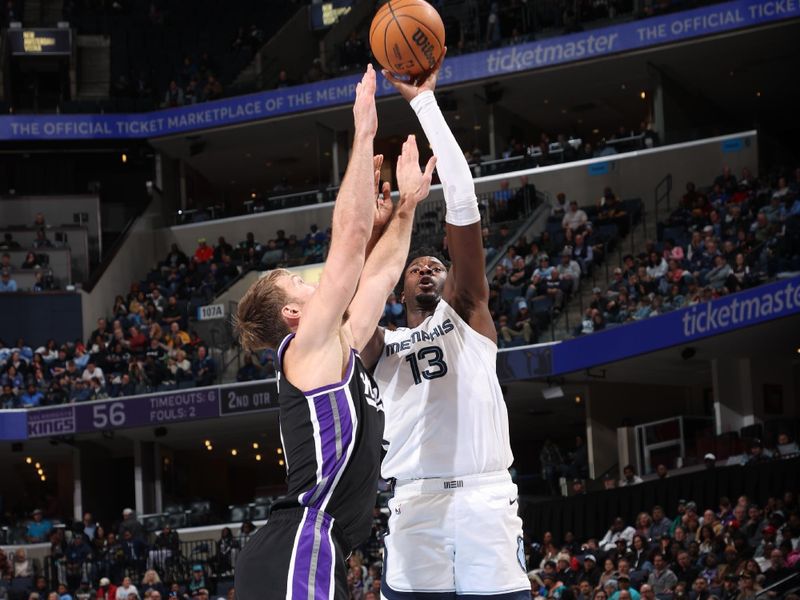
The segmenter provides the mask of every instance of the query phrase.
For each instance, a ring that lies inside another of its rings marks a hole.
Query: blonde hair
[[[281,315],[282,308],[291,300],[285,291],[276,284],[281,277],[292,275],[287,269],[276,269],[269,272],[252,284],[240,301],[233,319],[234,332],[244,350],[250,352],[255,352],[268,348],[277,348],[283,338],[291,332]]]

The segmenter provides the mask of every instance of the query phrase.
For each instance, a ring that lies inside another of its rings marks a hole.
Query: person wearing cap
[[[123,520],[120,525],[118,531],[119,538],[124,538],[125,531],[130,531],[134,539],[141,540],[145,539],[145,533],[143,525],[139,522],[133,509],[129,508],[125,508],[122,513]]]
[[[213,248],[206,243],[206,238],[202,237],[197,239],[198,245],[194,253],[193,258],[194,261],[199,264],[203,264],[213,260],[214,252]]]
[[[518,302],[516,319],[513,324],[501,328],[501,335],[506,343],[510,343],[513,338],[522,338],[526,344],[530,344],[533,340],[536,333],[535,326],[526,301],[521,298]]]
[[[618,590],[611,595],[610,600],[625,600],[625,593],[627,593],[630,600],[640,600],[640,593],[631,586],[630,575],[621,573],[616,576]]]
[[[96,600],[116,600],[116,593],[117,587],[112,583],[108,577],[102,577],[99,581],[99,586],[96,595]]]
[[[771,453],[763,447],[761,440],[757,439],[753,439],[750,445],[749,451],[748,464],[756,464],[771,459],[772,457]]]
[[[758,559],[767,556],[767,547],[774,547],[776,543],[777,532],[777,528],[770,524],[762,528],[762,538],[755,550],[753,557]]]
[[[194,564],[192,568],[190,580],[187,585],[187,592],[193,596],[202,589],[207,587],[205,580],[205,574],[202,565],[198,564]]]
[[[79,586],[76,590],[74,594],[75,600],[95,600],[97,596],[97,592],[91,587],[91,583],[89,579],[85,576],[81,578]]]
[[[563,552],[556,556],[556,579],[565,585],[570,586],[576,582],[576,573],[570,568],[571,558],[568,552]]]
[[[703,458],[705,467],[708,469],[713,469],[716,465],[716,456],[712,453],[706,453]]]
[[[597,559],[594,554],[586,553],[583,557],[583,568],[578,577],[578,582],[588,582],[593,589],[598,585],[601,573],[599,568],[597,566]]]
[[[51,521],[43,517],[43,511],[37,508],[32,513],[32,521],[28,522],[25,538],[28,543],[39,543],[47,541],[52,530],[53,526]]]
[[[17,282],[11,278],[10,273],[8,269],[3,269],[0,275],[0,293],[7,292],[14,292],[18,291]]]
[[[560,262],[556,268],[559,273],[561,280],[567,285],[569,293],[574,293],[577,291],[581,275],[581,267],[577,261],[573,260],[572,256],[573,248],[566,245],[560,254]]]

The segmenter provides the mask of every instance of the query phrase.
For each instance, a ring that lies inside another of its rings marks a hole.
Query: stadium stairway
[[[614,268],[619,267],[623,264],[622,257],[630,253],[635,255],[644,250],[646,241],[656,239],[657,225],[653,219],[647,219],[647,214],[643,208],[642,221],[637,225],[633,226],[627,236],[619,240],[614,248],[601,264],[594,267],[592,274],[582,278],[578,293],[574,294],[561,313],[554,321],[550,330],[541,335],[539,341],[542,342],[567,339],[574,336],[574,330],[581,323],[584,312],[591,302],[593,286],[605,290],[611,280],[611,274]]]
[[[277,83],[279,70],[284,69],[294,76],[305,72],[313,59],[317,45],[313,33],[308,26],[309,20],[308,7],[304,5],[290,17],[290,10],[293,4],[285,3],[285,15],[274,15],[270,22],[285,24],[258,49],[252,59],[238,74],[231,85],[232,89],[269,89]]]

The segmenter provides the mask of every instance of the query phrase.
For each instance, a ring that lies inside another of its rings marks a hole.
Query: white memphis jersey
[[[401,328],[395,331],[385,331],[384,349],[375,370],[374,377],[381,391],[386,417],[384,435],[388,450],[382,464],[382,477],[400,480],[473,475],[508,469],[513,461],[509,438],[507,410],[496,374],[497,347],[492,341],[473,330],[446,301],[440,300],[435,312],[415,329]]]

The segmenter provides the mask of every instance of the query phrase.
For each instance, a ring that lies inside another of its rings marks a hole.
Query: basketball
[[[415,78],[433,69],[444,51],[445,35],[443,22],[437,10],[424,0],[390,0],[378,10],[371,24],[369,38],[372,52],[378,62],[390,72]]]

